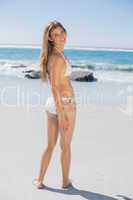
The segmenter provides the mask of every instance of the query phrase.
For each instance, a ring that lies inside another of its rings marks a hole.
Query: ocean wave
[[[80,60],[78,61],[71,61],[72,67],[77,68],[81,68],[83,70],[87,69],[95,71],[97,70],[108,71],[123,71],[133,72],[133,64],[117,64],[97,62],[90,62],[86,60]],[[3,69],[7,70],[7,68],[22,68],[26,67],[27,69],[31,69],[38,70],[39,68],[39,62],[37,61],[25,60],[7,60],[1,59],[0,62],[0,72]]]
[[[73,60],[72,64],[73,70],[80,70],[85,71],[94,72],[94,76],[100,81],[108,81],[127,82],[133,82],[133,74],[130,72],[133,72],[133,65],[125,65],[105,63],[99,62],[98,64],[97,62],[93,63],[87,63],[87,61],[83,60],[82,60],[75,62]],[[0,60],[0,75],[3,76],[14,77],[25,78],[25,74],[29,72],[29,74],[31,70],[36,71],[40,70],[39,69],[39,63],[38,61],[24,60],[26,61],[20,60],[6,60],[2,59],[4,60]],[[126,75],[125,73],[126,71]]]
[[[13,60],[0,60],[0,75],[15,77],[24,78],[24,71],[27,70],[27,71],[30,70],[38,70],[38,64],[37,62],[29,61]]]
[[[125,72],[123,71],[133,72],[133,64],[120,64],[104,63],[100,62],[90,63],[87,61],[83,60],[83,61],[72,62],[73,64],[73,66],[78,67],[80,67],[84,69],[86,68],[92,70],[97,71],[95,70],[110,71],[121,71]]]

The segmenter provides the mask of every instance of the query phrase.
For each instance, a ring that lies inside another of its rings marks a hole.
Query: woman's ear
[[[49,41],[53,41],[49,36],[48,39]]]

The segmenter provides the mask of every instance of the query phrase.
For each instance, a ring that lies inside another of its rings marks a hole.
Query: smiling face
[[[62,27],[59,26],[57,27],[52,30],[51,31],[49,36],[49,40],[53,42],[54,46],[64,46],[66,42],[67,37],[67,33],[65,31]]]

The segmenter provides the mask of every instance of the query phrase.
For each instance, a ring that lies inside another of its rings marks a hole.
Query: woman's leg
[[[66,132],[61,132],[60,142],[61,150],[61,163],[62,169],[63,185],[61,186],[65,186],[69,183],[70,179],[69,181],[69,176],[71,160],[71,142],[74,131],[75,124],[76,118],[76,109],[75,104],[69,105],[71,104],[67,104],[66,106],[65,104],[66,110],[67,111],[68,109],[67,115],[69,119],[69,127]]]
[[[48,167],[52,154],[54,148],[56,144],[58,136],[58,122],[57,115],[50,113],[47,111],[48,133],[48,144],[46,148],[43,152],[42,154],[40,168],[39,175],[37,179],[39,182],[43,182],[44,176]]]

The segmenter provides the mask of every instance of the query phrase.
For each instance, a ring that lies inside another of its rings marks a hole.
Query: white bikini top
[[[65,57],[63,53],[61,52],[55,47],[63,57],[66,63],[66,69],[64,75],[65,76],[70,76],[72,72],[72,67],[70,63]],[[49,81],[50,77],[48,80],[48,84],[50,85],[50,79]],[[48,75],[49,77],[49,74],[47,70]]]

